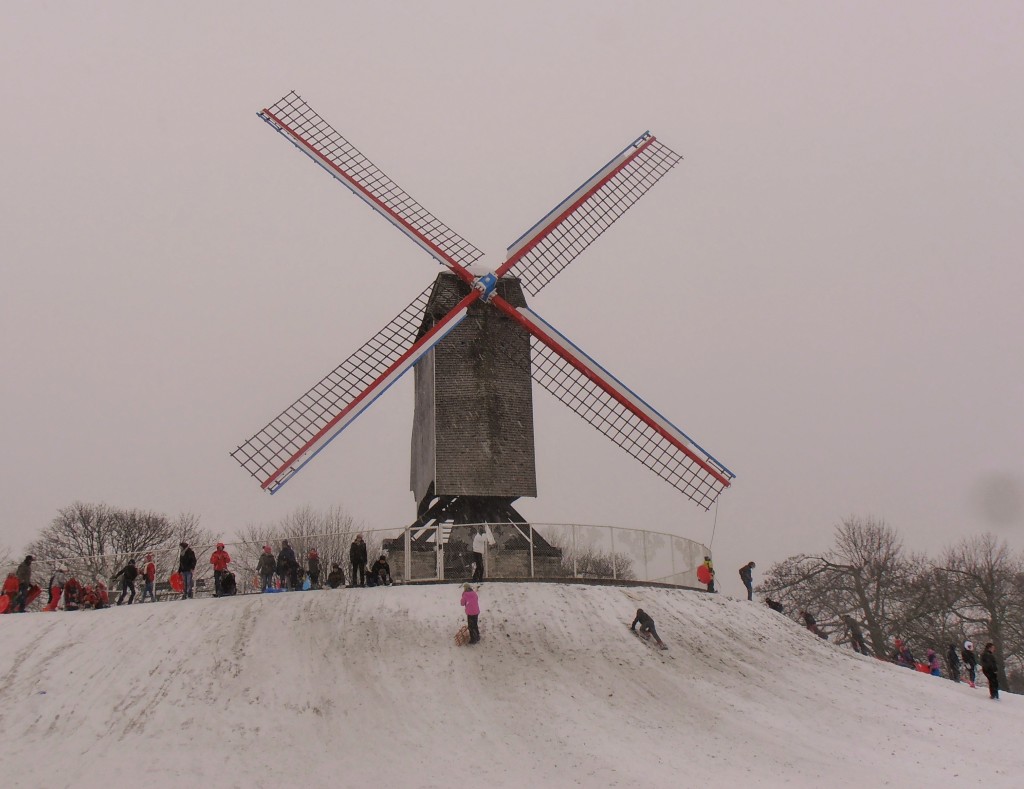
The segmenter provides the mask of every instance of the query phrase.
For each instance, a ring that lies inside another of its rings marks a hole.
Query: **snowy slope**
[[[306,592],[142,605],[92,612],[0,616],[0,724],[7,735],[1,777],[6,787],[213,786],[383,785],[395,787],[498,786],[954,786],[983,781],[987,787],[1024,786],[1024,761],[1017,741],[1024,728],[1024,704],[1018,696],[991,703],[986,692],[884,664],[823,642],[761,605],[680,590],[549,584],[487,584],[481,589],[483,643],[457,648],[452,636],[463,621],[457,585]],[[658,652],[628,634],[626,627],[638,605],[651,613],[671,650]]]

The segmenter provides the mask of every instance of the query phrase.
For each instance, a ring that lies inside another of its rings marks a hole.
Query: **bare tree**
[[[250,580],[256,577],[256,565],[264,545],[270,546],[274,554],[279,552],[281,541],[287,539],[303,566],[310,550],[315,548],[320,558],[323,578],[333,562],[347,569],[347,562],[349,546],[357,533],[362,533],[362,526],[342,507],[336,506],[325,511],[317,511],[310,507],[303,507],[288,515],[277,523],[269,525],[249,525],[240,532],[240,542],[236,543],[234,561]],[[381,543],[379,536],[367,535],[368,555],[373,556],[375,551],[379,551]]]
[[[40,566],[64,563],[68,565],[70,573],[87,583],[108,578],[130,559],[140,560],[147,553],[153,553],[159,564],[171,571],[176,568],[177,544],[181,539],[192,541],[203,537],[196,515],[185,515],[172,522],[163,514],[136,509],[116,509],[104,504],[92,504],[78,501],[61,509],[37,539],[30,544],[29,550]]]
[[[873,652],[878,657],[886,656],[887,632],[900,632],[903,626],[906,591],[924,565],[924,558],[907,555],[898,534],[882,520],[848,517],[836,527],[834,547],[820,555],[795,555],[771,567],[758,590],[785,603],[793,615],[802,610],[812,612],[825,632],[843,632],[842,617],[848,614],[863,627]]]
[[[978,641],[989,640],[995,644],[997,652],[1001,657],[999,683],[1007,688],[1007,662],[1019,669],[1024,663],[1024,641],[1022,637],[1022,620],[1024,614],[1024,562],[1019,555],[1013,555],[1004,541],[1000,541],[990,534],[984,534],[963,541],[946,551],[940,564],[941,570],[956,579],[956,601],[953,610],[968,633]]]

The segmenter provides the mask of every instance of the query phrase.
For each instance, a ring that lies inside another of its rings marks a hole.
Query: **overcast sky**
[[[0,545],[20,552],[61,507],[78,500],[202,516],[202,524],[228,537],[247,524],[272,521],[302,505],[342,505],[369,528],[407,525],[416,513],[408,482],[413,377],[407,376],[278,494],[270,498],[228,454],[400,311],[437,274],[437,264],[259,121],[256,112],[294,88],[379,166],[498,265],[505,247],[626,144],[648,128],[685,159],[530,305],[737,473],[717,512],[704,513],[537,387],[535,401],[539,496],[518,506],[533,521],[614,524],[674,532],[712,544],[720,568],[772,561],[828,545],[833,525],[848,515],[883,518],[925,552],[987,529],[1024,548],[1024,361],[1021,354],[1024,228],[1024,5],[1017,3],[249,3],[5,3],[0,10],[1,204]]]

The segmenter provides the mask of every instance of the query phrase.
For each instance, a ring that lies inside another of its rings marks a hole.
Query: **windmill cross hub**
[[[527,305],[523,291],[534,297],[681,160],[647,131],[618,153],[509,247],[505,262],[494,270],[474,277],[483,254],[416,201],[313,110],[293,91],[258,116],[449,270],[411,301],[393,320],[231,455],[274,494],[408,370],[416,367],[416,414],[413,437],[412,485],[421,517],[495,518],[522,523],[510,504],[521,495],[535,495],[531,378],[596,429],[704,509],[708,509],[736,475]]]

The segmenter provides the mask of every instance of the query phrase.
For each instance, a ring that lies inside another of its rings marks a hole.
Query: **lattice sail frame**
[[[234,451],[230,455],[261,482],[261,486],[273,493],[288,481],[452,329],[465,317],[469,301],[465,300],[428,332],[419,337],[433,284],[421,293],[387,325],[267,425]]]
[[[656,140],[648,131],[620,152],[508,248],[506,262],[495,272],[499,277],[513,269],[530,295],[535,295],[552,280],[681,160],[680,156]]]
[[[513,307],[492,292],[497,278],[514,269],[527,291],[535,295],[682,159],[647,132],[636,139],[509,247],[506,262],[493,273],[479,278],[467,271],[483,254],[419,204],[292,92],[259,116],[447,268],[474,287],[468,296],[418,339],[430,286],[374,337],[231,455],[272,493],[279,489],[464,318],[471,303],[480,297],[521,324],[532,336],[537,363],[532,376],[548,391],[610,439],[706,510],[736,476],[531,310]]]

